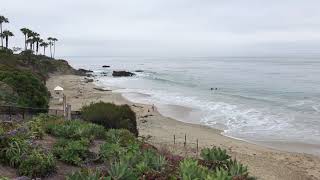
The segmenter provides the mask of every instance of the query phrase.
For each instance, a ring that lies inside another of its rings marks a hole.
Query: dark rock
[[[110,66],[108,65],[104,65],[101,67],[106,68],[110,68]]]
[[[134,76],[135,74],[130,72],[124,71],[113,71],[112,76],[117,77],[125,77]]]
[[[92,88],[99,91],[111,91],[111,90],[100,88]]]
[[[137,70],[134,72],[145,72],[142,70]]]
[[[80,69],[82,68],[78,69],[79,72],[86,73],[93,73],[93,71],[92,70]]]

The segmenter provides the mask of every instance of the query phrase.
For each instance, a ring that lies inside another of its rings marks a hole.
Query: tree
[[[50,50],[50,56],[52,59],[53,55],[52,57],[52,52],[53,38],[52,37],[48,37],[49,44]]]
[[[3,48],[3,37],[4,39],[3,35],[2,24],[5,23],[9,23],[9,22],[8,18],[4,17],[5,16],[0,15],[0,29],[1,43],[1,48]]]
[[[33,32],[29,29],[27,28],[23,28],[19,30],[24,34],[25,38],[25,50],[27,50],[27,38],[29,35],[30,34]]]
[[[50,44],[46,42],[42,42],[41,41],[40,46],[43,47],[43,55],[46,55],[45,51],[46,53],[45,49],[46,51],[46,49],[49,45]]]
[[[6,42],[6,48],[8,49],[9,36],[10,37],[14,36],[14,35],[11,31],[5,30],[4,32],[3,30],[2,37],[3,38],[5,38]]]
[[[39,46],[39,42],[40,44],[43,40],[39,38],[41,37],[36,36],[33,38],[35,43],[36,43],[36,54],[38,54]]]
[[[32,38],[28,38],[26,42],[28,42],[26,43],[30,45],[29,48],[32,52],[34,41],[34,39]]]
[[[56,38],[54,38],[52,39],[54,48],[53,55],[53,59],[55,56],[56,42],[59,40]]]

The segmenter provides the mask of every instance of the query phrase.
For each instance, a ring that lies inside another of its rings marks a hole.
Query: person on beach
[[[153,103],[152,107],[152,111],[155,111],[155,108]]]

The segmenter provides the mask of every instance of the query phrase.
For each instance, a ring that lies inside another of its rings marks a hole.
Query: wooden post
[[[71,106],[69,103],[67,106],[67,120],[71,120]]]
[[[176,138],[174,133],[174,144],[176,144]]]
[[[66,119],[67,114],[66,107],[67,109],[66,98],[66,97],[63,93],[63,115]]]
[[[186,147],[186,133],[185,136],[184,147]]]
[[[199,143],[197,138],[197,155],[198,157],[199,147]]]

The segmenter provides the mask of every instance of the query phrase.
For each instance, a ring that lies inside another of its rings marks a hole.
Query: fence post
[[[199,143],[197,138],[197,155],[198,157],[199,147]]]
[[[185,136],[184,147],[186,147],[186,133]]]
[[[67,112],[66,111],[66,105],[67,107],[66,101],[66,97],[63,93],[63,112],[64,114],[62,115],[66,118],[67,113],[66,115]]]
[[[174,144],[176,144],[176,140],[175,133],[173,139],[174,137]]]
[[[71,105],[69,104],[67,104],[66,111],[67,109],[67,114],[66,118],[67,120],[71,120]]]

